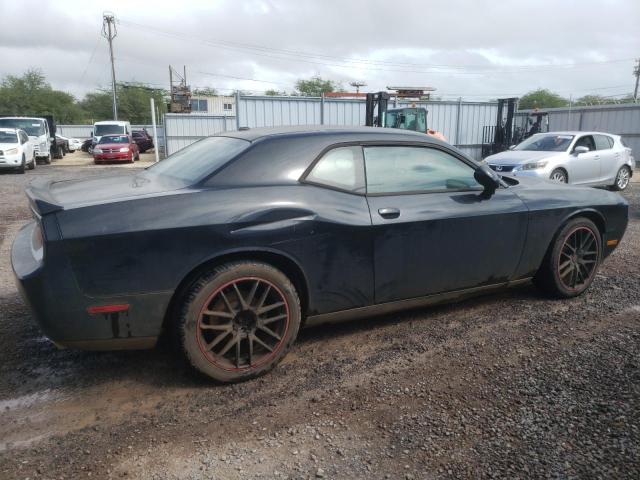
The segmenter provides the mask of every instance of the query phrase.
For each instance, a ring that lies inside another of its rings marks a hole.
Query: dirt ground
[[[634,183],[624,194],[631,204],[631,222],[621,246],[604,264],[591,289],[579,298],[562,301],[545,299],[531,286],[460,303],[302,331],[298,342],[283,363],[266,377],[236,385],[215,385],[193,372],[165,348],[138,352],[91,353],[56,349],[40,332],[14,287],[9,258],[10,246],[18,228],[30,217],[22,188],[33,177],[65,178],[100,175],[114,167],[65,167],[44,165],[25,175],[0,173],[0,193],[3,203],[0,215],[0,479],[80,478],[223,479],[393,478],[410,479],[455,478],[637,478],[640,471],[640,184]]]

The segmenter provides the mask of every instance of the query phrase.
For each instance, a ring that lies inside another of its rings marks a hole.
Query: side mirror
[[[584,153],[588,153],[590,151],[588,147],[584,146],[576,146],[573,151],[573,152],[576,156]]]
[[[494,194],[496,189],[500,186],[500,180],[498,176],[488,165],[484,164],[475,170],[474,175],[475,180],[484,187],[483,196],[485,198],[489,198]]]
[[[512,145],[508,147],[508,150],[514,150],[516,146],[517,145]]]

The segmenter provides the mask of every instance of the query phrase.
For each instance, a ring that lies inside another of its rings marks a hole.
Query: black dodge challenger
[[[423,134],[393,129],[299,127],[237,131],[203,139],[143,171],[91,179],[33,184],[26,190],[35,218],[20,230],[12,248],[12,263],[18,284],[46,335],[58,345],[85,349],[152,348],[162,331],[174,336],[195,368],[220,381],[239,381],[273,369],[291,347],[301,326],[358,317],[456,299],[532,280],[540,289],[559,297],[573,297],[588,289],[602,260],[614,250],[627,227],[628,207],[622,197],[609,191],[569,186],[534,179],[501,177],[447,144]]]

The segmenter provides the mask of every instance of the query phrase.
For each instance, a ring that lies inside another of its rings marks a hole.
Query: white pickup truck
[[[52,132],[50,125],[53,125],[52,118],[49,122],[47,118],[27,117],[0,117],[0,128],[6,128],[19,129],[25,131],[34,145],[35,156],[37,160],[42,161],[47,164],[51,163],[52,156],[51,147],[55,142],[55,131]]]

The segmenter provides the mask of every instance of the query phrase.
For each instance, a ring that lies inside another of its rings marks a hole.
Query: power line
[[[244,51],[249,50],[255,55],[276,59],[344,68],[359,68],[377,71],[394,71],[406,73],[463,75],[479,75],[485,73],[495,74],[500,73],[515,73],[574,68],[597,65],[604,65],[629,61],[631,59],[622,59],[576,63],[558,64],[514,65],[505,70],[500,70],[484,65],[455,65],[403,63],[339,57],[321,54],[295,51],[255,45],[216,40],[209,40],[197,37],[161,30],[154,27],[120,19],[119,24],[142,28],[155,34],[185,40],[219,48]],[[448,68],[454,71],[437,71],[409,70],[404,67],[413,67],[443,69]],[[316,61],[325,58],[335,63]],[[470,70],[475,68],[477,71],[455,71],[456,70]],[[401,67],[399,68],[381,68],[383,67]]]

